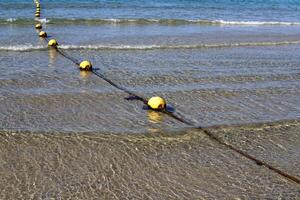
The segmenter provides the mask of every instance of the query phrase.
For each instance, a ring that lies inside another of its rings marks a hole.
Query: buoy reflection
[[[163,120],[163,114],[159,112],[151,110],[148,110],[148,116],[149,122],[154,123],[154,124],[161,123]]]
[[[91,73],[90,71],[86,71],[80,70],[79,74],[81,78],[85,79],[90,78],[88,77],[92,74]]]
[[[57,50],[52,48],[49,48],[48,53],[49,51],[49,66],[54,66],[54,64],[57,58],[58,54]]]

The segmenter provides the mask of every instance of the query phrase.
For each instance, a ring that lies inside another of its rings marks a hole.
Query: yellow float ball
[[[57,41],[55,39],[51,39],[48,43],[48,46],[55,47],[58,45]]]
[[[151,97],[148,101],[147,105],[152,109],[155,110],[162,110],[166,108],[166,102],[163,98],[156,96],[155,97]]]
[[[35,17],[40,17],[40,15],[41,14],[37,13],[36,12]]]
[[[38,4],[40,3],[36,4],[36,8],[40,8],[40,4]]]
[[[88,71],[92,70],[92,66],[91,62],[86,60],[87,61],[82,61],[80,64],[80,70],[83,70]]]
[[[40,11],[36,11],[36,14],[40,14]]]
[[[47,37],[47,33],[43,31],[42,30],[39,34],[40,37]]]
[[[42,25],[40,24],[36,24],[35,27],[37,29],[42,29]]]

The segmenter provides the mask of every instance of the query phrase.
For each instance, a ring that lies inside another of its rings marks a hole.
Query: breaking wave
[[[0,46],[0,51],[20,51],[18,52],[27,51],[44,50],[48,49],[47,48],[46,46],[38,45],[35,46],[31,44],[26,44],[28,45],[12,45],[4,46]]]
[[[96,45],[64,45],[64,44],[59,46],[60,49],[69,50],[80,50],[84,49],[89,50],[144,50],[167,49],[190,49],[213,48],[217,48],[236,47],[259,46],[268,46],[287,45],[291,45],[300,44],[300,41],[281,41],[277,42],[255,42],[233,43],[206,44],[188,45],[104,45],[100,44]],[[27,51],[46,50],[47,46],[38,45],[36,46],[29,44],[27,45],[18,45],[0,46],[0,51]]]
[[[272,21],[235,21],[217,20],[195,19],[189,19],[191,20],[183,19],[95,19],[91,19],[69,18],[54,18],[52,19],[43,19],[39,20],[44,23],[55,24],[64,24],[62,25],[71,24],[95,24],[93,25],[100,24],[124,24],[122,25],[131,24],[138,24],[142,25],[153,24],[177,25],[188,24],[211,25],[229,25],[252,26],[300,26],[300,22],[294,22]],[[34,24],[34,20],[30,19],[24,19],[10,18],[8,19],[0,19],[0,24]],[[36,21],[39,21],[37,18]]]
[[[235,47],[256,46],[268,46],[285,45],[300,44],[300,41],[283,41],[279,42],[258,42],[236,43],[231,43],[209,44],[187,45],[61,45],[60,47],[61,49],[72,50],[78,50],[82,49],[93,50],[145,50],[166,49],[191,49],[212,48],[216,48]]]

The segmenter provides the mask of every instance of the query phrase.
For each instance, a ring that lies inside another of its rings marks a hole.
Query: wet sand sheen
[[[0,186],[1,192],[0,199],[31,198],[35,199],[68,198],[90,199],[94,198],[111,199],[205,199],[215,198],[238,199],[280,199],[295,199],[300,198],[300,186],[263,167],[259,166],[222,146],[206,137],[201,131],[191,129],[186,131],[138,135],[114,135],[97,133],[93,134],[51,134],[3,132],[0,135],[0,172],[2,179]],[[299,134],[300,122],[296,121],[289,121],[260,125],[251,125],[235,127],[214,128],[210,130],[219,138],[238,147],[259,158],[286,171],[294,176],[299,176],[299,150],[300,138]]]

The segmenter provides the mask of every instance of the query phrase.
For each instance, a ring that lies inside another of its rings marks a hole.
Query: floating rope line
[[[96,76],[100,78],[108,83],[114,87],[126,93],[131,96],[128,99],[140,100],[141,101],[145,104],[147,104],[148,101],[143,97],[140,96],[142,95],[139,95],[117,84],[111,80],[107,78],[102,74],[98,72],[94,69],[92,69],[91,72],[92,73]],[[60,54],[64,57],[72,62],[78,66],[80,66],[80,62],[74,58],[73,58],[64,52],[60,49],[56,47],[54,47],[57,51]]]
[[[300,179],[285,172],[265,162],[260,160],[237,148],[223,141],[216,136],[207,128],[197,125],[193,122],[184,118],[183,116],[179,116],[180,114],[168,110],[165,103],[163,99],[159,97],[153,97],[149,100],[119,85],[102,74],[98,72],[90,67],[90,71],[96,76],[100,78],[108,83],[114,87],[130,95],[127,99],[131,99],[140,101],[149,107],[159,112],[163,113],[180,122],[196,129],[200,130],[211,139],[219,144],[224,146],[245,158],[246,158],[254,162],[260,166],[264,166],[270,170],[282,176],[287,179],[292,181],[300,185]],[[42,27],[36,24],[36,28],[38,29],[40,37],[41,37],[47,42],[50,47],[55,49],[58,53],[78,66],[81,67],[81,63],[76,59],[72,57],[67,54],[61,49],[56,46],[59,44],[53,45],[49,45],[49,41],[47,38],[47,34],[40,34],[45,31],[41,31]],[[37,11],[39,10],[38,14],[40,15],[40,4],[38,0],[34,0],[37,6]],[[148,103],[155,98],[154,105]],[[83,62],[88,62],[87,60]]]

